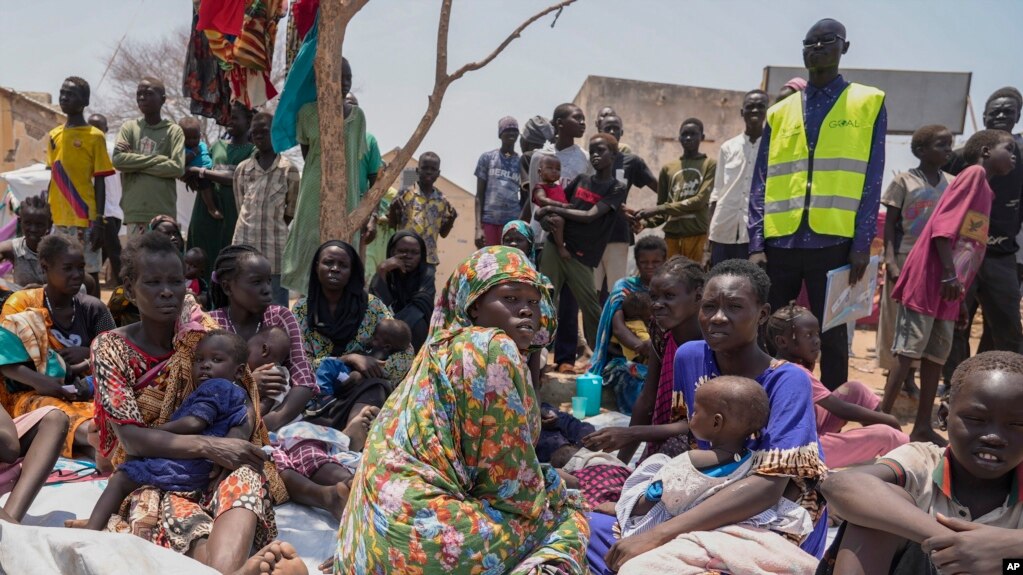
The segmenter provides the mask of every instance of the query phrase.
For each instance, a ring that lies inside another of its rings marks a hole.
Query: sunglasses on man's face
[[[818,45],[825,46],[831,45],[840,40],[845,41],[845,38],[837,34],[828,34],[815,38],[809,38],[802,41],[803,46],[807,48],[813,47]]]

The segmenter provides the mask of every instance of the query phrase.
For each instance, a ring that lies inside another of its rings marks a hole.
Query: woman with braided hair
[[[96,423],[99,430],[99,450],[117,465],[130,457],[206,458],[222,470],[207,489],[189,493],[164,491],[148,486],[135,491],[120,513],[111,517],[107,530],[132,533],[157,544],[186,554],[224,573],[244,572],[252,545],[263,547],[277,535],[272,505],[287,498],[279,476],[261,447],[267,444],[267,429],[257,411],[250,439],[178,435],[154,428],[167,421],[196,385],[191,374],[193,351],[206,332],[219,326],[186,294],[182,256],[165,235],[150,232],[131,242],[122,259],[125,290],[138,307],[141,321],[99,335],[91,346],[96,381]],[[255,382],[245,370],[244,387],[254,405],[260,397]]]

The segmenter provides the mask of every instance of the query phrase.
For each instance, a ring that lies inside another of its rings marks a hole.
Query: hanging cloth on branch
[[[219,125],[226,126],[230,120],[231,89],[220,62],[212,53],[205,33],[199,28],[201,19],[200,12],[200,3],[196,0],[193,7],[193,24],[188,43],[182,83],[182,94],[190,99],[190,112],[194,115],[212,118]]]
[[[209,42],[210,50],[221,61],[231,88],[232,101],[238,101],[251,109],[262,105],[278,94],[270,78],[278,22],[284,14],[284,0],[248,0],[245,7],[244,16],[240,34],[236,36],[228,35],[216,29],[205,29],[204,32]],[[204,5],[212,0],[202,0]],[[233,0],[224,4],[234,4]]]
[[[286,150],[297,145],[296,132],[298,113],[302,106],[317,99],[314,65],[317,50],[318,32],[318,17],[316,17],[303,42],[288,73],[275,113],[271,129],[272,142],[275,150]]]

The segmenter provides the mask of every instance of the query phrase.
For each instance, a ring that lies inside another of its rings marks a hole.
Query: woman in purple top
[[[591,520],[592,535],[588,552],[591,568],[598,573],[617,571],[632,558],[655,549],[683,533],[712,530],[744,520],[765,511],[784,495],[807,509],[817,528],[800,544],[803,550],[820,558],[824,550],[827,520],[823,502],[816,493],[815,487],[826,471],[816,433],[815,418],[808,376],[799,367],[775,360],[758,346],[758,333],[771,312],[767,300],[770,282],[765,272],[747,260],[726,260],[711,271],[701,297],[699,320],[705,341],[684,343],[675,354],[673,395],[676,401],[692,412],[696,388],[705,381],[721,375],[735,375],[754,379],[764,387],[770,402],[770,417],[764,430],[746,446],[754,453],[753,474],[711,496],[698,506],[643,533],[624,538],[613,545],[601,559],[594,545],[606,540],[597,533],[608,529],[613,522]]]

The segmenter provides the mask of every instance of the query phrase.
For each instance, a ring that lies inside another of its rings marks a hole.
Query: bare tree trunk
[[[320,225],[319,235],[321,243],[331,239],[350,239],[354,236],[344,225],[348,211],[347,202],[349,194],[344,133],[344,95],[342,89],[342,48],[347,25],[368,0],[322,0],[319,11],[319,33],[315,68],[317,83],[317,106],[319,119],[321,154]]]
[[[409,140],[398,152],[390,164],[378,175],[374,185],[352,213],[347,213],[346,206],[347,184],[343,136],[343,108],[340,77],[341,64],[340,53],[346,27],[352,18],[369,0],[323,0],[320,5],[319,42],[316,64],[319,118],[322,150],[322,164],[320,237],[322,241],[336,238],[351,240],[374,213],[379,202],[399,175],[432,126],[439,113],[444,95],[450,84],[467,73],[484,67],[492,61],[529,26],[547,14],[558,12],[577,0],[563,0],[542,10],[523,22],[498,45],[491,53],[481,60],[466,64],[451,74],[447,73],[448,37],[452,0],[442,0],[440,19],[438,26],[435,83],[429,98],[427,109]]]

